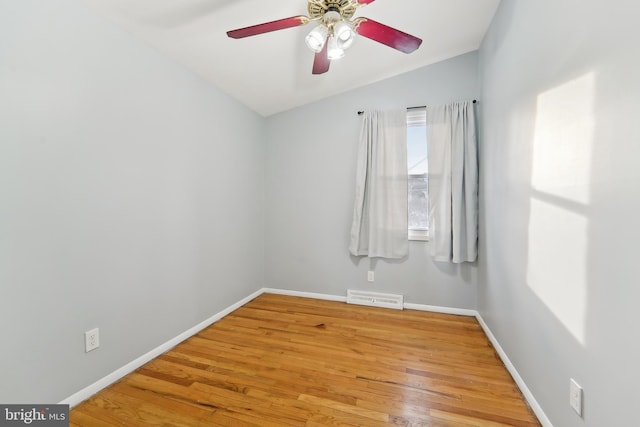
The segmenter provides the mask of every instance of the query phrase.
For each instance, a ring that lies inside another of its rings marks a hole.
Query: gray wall
[[[637,217],[640,207],[639,129],[640,65],[637,42],[638,3],[629,1],[593,1],[546,0],[540,1],[503,1],[480,51],[480,72],[482,76],[481,219],[478,304],[480,312],[554,425],[563,427],[582,426],[637,426],[637,415],[640,343],[637,327],[637,307],[640,300],[637,267],[639,232]],[[569,378],[575,378],[584,388],[584,417],[583,421],[568,407]]]
[[[475,264],[454,265],[445,263],[434,263],[428,253],[428,242],[411,242],[409,259],[402,261],[371,260],[351,257],[348,250],[355,184],[355,168],[360,122],[357,110],[374,108],[385,109],[472,99],[479,94],[477,76],[477,53],[470,53],[334,97],[270,117],[267,121],[268,141],[266,164],[267,211],[266,216],[266,285],[271,287],[344,296],[348,288],[405,294],[407,302],[463,308],[476,308]],[[368,269],[376,271],[375,283],[367,283]]]
[[[263,231],[264,119],[92,13],[73,0],[0,0],[0,340],[0,403],[58,402],[244,297],[263,286]],[[92,353],[84,354],[83,331],[99,326],[102,347]]]

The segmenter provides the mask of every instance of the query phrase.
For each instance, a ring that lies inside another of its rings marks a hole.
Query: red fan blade
[[[358,34],[370,39],[386,45],[405,53],[410,53],[417,49],[421,44],[422,40],[409,34],[403,32],[375,21],[368,18],[360,18],[354,21],[355,30]]]
[[[226,32],[229,37],[237,39],[261,34],[274,31],[305,25],[309,22],[309,18],[305,16],[296,16],[287,18],[256,25],[238,29]]]
[[[315,56],[313,65],[312,74],[322,74],[328,72],[330,65],[330,61],[328,57],[328,37],[323,48],[320,52],[316,53]]]
[[[367,5],[371,3],[376,0],[357,0],[357,2],[358,4]]]

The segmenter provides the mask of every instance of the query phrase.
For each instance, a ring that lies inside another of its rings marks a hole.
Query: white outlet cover
[[[375,274],[374,271],[368,271],[368,275],[367,277],[369,282],[374,282],[375,278]]]
[[[100,344],[99,341],[99,330],[100,329],[96,328],[85,332],[85,352],[89,352],[98,348]]]
[[[583,402],[582,403],[583,397],[583,389],[574,379],[570,379],[570,405],[579,416],[582,416]]]

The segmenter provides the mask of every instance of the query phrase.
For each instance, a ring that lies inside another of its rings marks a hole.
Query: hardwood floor
[[[477,322],[474,318],[406,310],[402,311],[350,305],[342,303],[269,294],[264,294],[71,410],[71,426],[325,426],[330,425],[377,426],[540,426]]]

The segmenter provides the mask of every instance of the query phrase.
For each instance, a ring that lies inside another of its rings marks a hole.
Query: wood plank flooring
[[[338,426],[540,426],[538,422],[477,322],[474,318],[406,310],[402,311],[350,305],[343,303],[269,294],[264,294],[71,410],[71,426]]]

